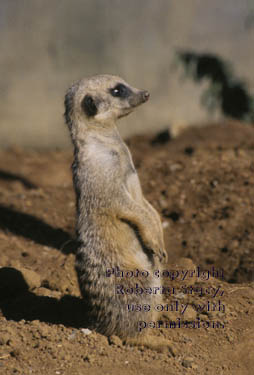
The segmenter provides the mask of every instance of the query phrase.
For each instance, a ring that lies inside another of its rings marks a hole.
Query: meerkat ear
[[[84,112],[88,117],[92,117],[96,115],[98,111],[98,109],[92,96],[88,95],[86,95],[83,99],[81,103],[81,106]]]

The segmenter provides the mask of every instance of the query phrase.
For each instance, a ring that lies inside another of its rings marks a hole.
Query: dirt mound
[[[72,154],[64,151],[42,152],[14,149],[0,152],[0,374],[98,374],[102,371],[106,374],[130,373],[151,374],[159,370],[167,374],[252,374],[254,363],[253,349],[254,345],[254,302],[254,236],[253,225],[254,209],[253,205],[254,187],[254,128],[239,124],[225,124],[187,130],[178,138],[171,141],[167,132],[156,136],[140,136],[128,140],[146,197],[161,212],[169,258],[169,262],[162,277],[167,291],[162,309],[163,323],[151,322],[142,328],[168,339],[170,344],[168,349],[160,353],[144,348],[125,347],[117,338],[108,339],[103,336],[85,329],[86,325],[82,316],[83,302],[80,298],[74,267],[75,239],[75,202],[70,169]]]

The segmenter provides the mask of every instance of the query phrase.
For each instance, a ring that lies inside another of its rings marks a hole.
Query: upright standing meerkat
[[[76,269],[81,293],[85,301],[94,329],[107,336],[116,335],[128,342],[146,342],[139,326],[145,322],[159,320],[154,305],[161,303],[160,280],[152,276],[154,270],[160,269],[161,262],[166,261],[167,257],[164,245],[162,225],[158,213],[143,196],[139,179],[128,148],[120,136],[116,126],[116,120],[131,113],[135,108],[149,99],[149,92],[131,87],[120,77],[109,75],[98,75],[75,83],[67,92],[65,98],[65,117],[74,147],[73,181],[76,194],[77,216],[77,232],[79,247],[76,256]],[[122,272],[123,278],[116,277],[117,271]],[[126,271],[136,271],[135,277],[129,277],[131,273]],[[146,270],[146,277],[137,271]]]

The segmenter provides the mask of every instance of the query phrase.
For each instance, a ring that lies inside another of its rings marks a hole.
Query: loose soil
[[[187,130],[172,141],[167,132],[154,136],[135,136],[128,141],[146,197],[160,213],[162,218],[169,261],[163,268],[168,271],[163,279],[164,285],[175,289],[175,293],[165,296],[165,303],[170,309],[163,312],[163,322],[176,322],[170,327],[145,328],[152,334],[166,338],[169,343],[168,348],[156,351],[149,349],[124,346],[118,337],[107,338],[87,329],[82,313],[83,307],[74,270],[75,238],[75,203],[70,168],[72,157],[71,151],[29,151],[15,148],[0,152],[0,370],[0,374],[64,374],[68,375],[87,374],[153,374],[161,371],[166,374],[252,375],[254,370],[254,255],[254,127],[235,123],[226,123]],[[195,270],[191,277],[190,271],[183,281],[182,270]],[[184,315],[175,307],[188,304]]]

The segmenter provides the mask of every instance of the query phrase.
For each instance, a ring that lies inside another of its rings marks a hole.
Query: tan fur
[[[106,335],[117,335],[124,339],[140,336],[138,330],[138,322],[159,320],[153,307],[162,301],[160,294],[124,295],[116,295],[116,284],[122,284],[124,288],[134,287],[136,283],[142,288],[160,286],[160,281],[152,276],[153,271],[160,268],[161,262],[166,261],[167,257],[164,245],[163,234],[160,218],[157,212],[146,200],[143,196],[139,179],[134,166],[130,152],[126,145],[121,138],[116,127],[117,119],[130,113],[137,106],[148,100],[148,93],[130,86],[119,77],[108,75],[101,75],[79,81],[68,90],[65,99],[65,116],[71,135],[74,147],[73,179],[77,200],[77,234],[80,245],[76,256],[76,268],[81,292],[88,310],[93,328]],[[106,269],[117,267],[121,270],[148,270],[151,276],[147,278],[124,278],[106,277]],[[151,312],[127,312],[127,304],[151,304]],[[114,97],[111,92],[119,83],[127,87],[128,97]],[[83,106],[84,99],[88,95],[94,103]]]

